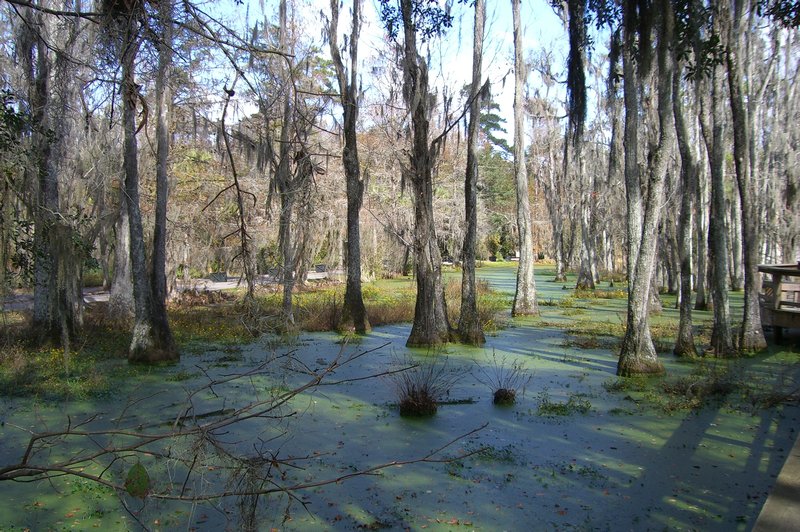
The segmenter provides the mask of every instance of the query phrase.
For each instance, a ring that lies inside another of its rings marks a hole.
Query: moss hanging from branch
[[[567,5],[569,18],[568,25],[569,41],[570,45],[567,66],[567,97],[569,120],[569,124],[567,132],[567,139],[577,148],[583,135],[584,126],[587,112],[587,99],[586,78],[584,66],[588,44],[587,31],[586,0],[568,0]]]

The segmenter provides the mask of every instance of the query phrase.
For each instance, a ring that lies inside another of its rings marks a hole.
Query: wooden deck
[[[800,328],[800,263],[796,264],[770,265],[759,265],[759,271],[771,275],[771,281],[765,281],[762,286],[761,303],[762,325],[769,326],[773,328],[776,341],[780,341],[783,328]]]

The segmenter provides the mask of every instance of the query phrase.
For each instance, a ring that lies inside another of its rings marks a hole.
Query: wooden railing
[[[800,264],[787,264],[785,265],[759,265],[759,272],[771,274],[771,281],[763,281],[760,299],[762,314],[762,325],[773,327],[776,340],[780,340],[783,328],[800,328]]]

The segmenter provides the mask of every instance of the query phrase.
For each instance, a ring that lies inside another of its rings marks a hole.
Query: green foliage
[[[9,90],[1,90],[0,95],[0,175],[12,183],[14,173],[20,166],[20,160],[23,154],[22,139],[23,133],[28,125],[29,116],[16,110],[17,97]]]
[[[615,379],[605,381],[603,384],[604,389],[610,393],[617,393],[625,391],[644,391],[650,381],[645,377],[635,376],[637,377],[618,377]]]
[[[511,161],[507,160],[499,153],[490,149],[484,149],[479,154],[479,164],[481,185],[479,189],[481,197],[485,202],[490,213],[504,213],[513,214],[516,197],[515,185],[513,178],[513,165]],[[502,220],[494,219],[492,225],[496,225]]]
[[[486,247],[489,252],[490,256],[496,256],[500,248],[500,239],[498,233],[493,233],[486,236]]]
[[[791,28],[797,28],[800,24],[800,3],[796,0],[758,0],[758,10],[760,15],[768,17],[780,22],[784,27]]]
[[[247,327],[242,319],[242,313],[236,302],[221,300],[221,304],[208,305],[171,304],[169,314],[170,327],[174,337],[179,346],[185,346],[195,344],[201,344],[207,347],[208,343],[220,345],[233,345],[251,341],[253,337],[252,331]]]
[[[447,31],[452,25],[453,18],[449,10],[440,7],[438,2],[434,0],[411,0],[412,18],[416,31],[424,41],[441,35]],[[380,0],[380,6],[379,15],[390,37],[395,40],[403,28],[403,24],[400,7],[391,0]]]
[[[98,287],[103,285],[103,272],[99,269],[91,269],[84,272],[82,277],[83,287]]]
[[[185,370],[181,370],[173,374],[169,375],[164,379],[168,382],[182,382],[200,376],[200,373],[196,372],[192,372]]]
[[[545,417],[569,416],[577,413],[586,414],[591,410],[591,404],[584,394],[576,393],[569,396],[567,402],[560,402],[551,400],[547,390],[543,390],[538,395],[538,415]]]

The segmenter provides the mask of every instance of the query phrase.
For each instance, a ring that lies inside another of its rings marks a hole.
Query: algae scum
[[[741,530],[751,528],[795,439],[800,409],[773,392],[789,389],[799,376],[796,353],[786,350],[728,362],[683,363],[664,353],[668,383],[617,380],[613,332],[625,301],[605,299],[563,301],[572,292],[537,278],[542,306],[542,318],[516,320],[479,349],[453,345],[434,353],[404,348],[409,326],[382,326],[360,342],[343,344],[338,336],[323,333],[303,334],[286,347],[267,337],[239,349],[213,350],[184,358],[178,366],[143,371],[104,399],[58,404],[15,398],[0,401],[1,464],[18,462],[27,442],[26,430],[54,430],[94,415],[86,429],[128,428],[154,433],[224,418],[252,401],[269,402],[325,370],[336,360],[367,353],[337,368],[318,385],[269,412],[269,418],[256,417],[219,429],[217,437],[227,451],[272,460],[252,460],[249,469],[227,459],[212,445],[201,445],[196,438],[176,438],[148,449],[150,454],[113,462],[106,473],[120,483],[139,459],[149,475],[151,495],[170,492],[199,497],[214,493],[313,485],[289,494],[278,491],[267,496],[233,496],[192,503],[134,497],[77,477],[61,477],[49,482],[0,484],[2,529],[213,530],[269,529],[292,530],[350,529],[513,530]],[[448,384],[434,416],[417,418],[398,415],[397,379],[385,374],[410,364],[428,364],[433,360]],[[513,406],[494,406],[487,377],[515,366],[524,375]],[[47,459],[54,462],[108,442],[74,438],[47,449]],[[513,270],[494,268],[483,274],[498,286],[513,286]],[[729,383],[702,397],[698,391],[704,382]],[[361,475],[356,473],[392,461],[400,464]],[[85,471],[99,473],[103,464],[87,464]],[[314,484],[355,474],[339,483]],[[660,319],[666,322],[674,316],[668,309]],[[250,371],[246,378],[231,377]]]

